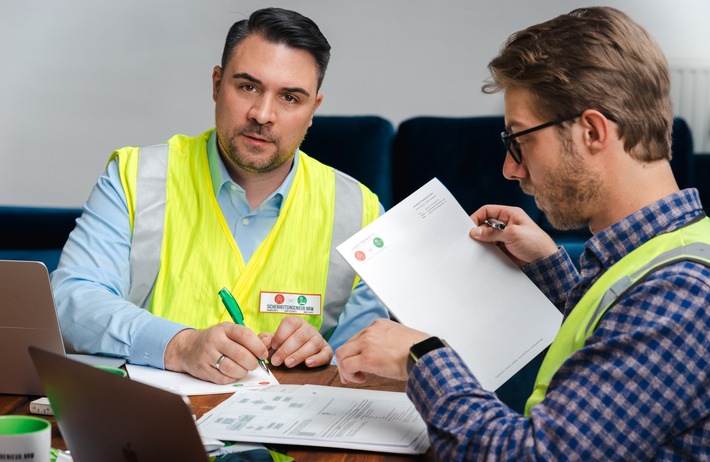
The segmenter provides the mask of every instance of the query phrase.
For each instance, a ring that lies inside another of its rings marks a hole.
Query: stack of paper
[[[406,454],[425,453],[429,446],[425,424],[404,393],[310,385],[277,385],[271,387],[242,389],[201,418],[197,423],[200,435],[227,441],[254,442],[343,448]]]

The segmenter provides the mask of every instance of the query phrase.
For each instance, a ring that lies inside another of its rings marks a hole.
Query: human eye
[[[296,104],[300,101],[299,100],[295,95],[286,93],[288,94],[284,94],[283,97],[284,101],[289,104]]]
[[[240,89],[248,93],[252,93],[257,92],[257,87],[252,84],[248,83],[244,83],[240,85]]]

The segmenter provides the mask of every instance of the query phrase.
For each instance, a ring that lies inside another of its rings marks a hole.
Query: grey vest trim
[[[710,268],[710,245],[703,242],[695,242],[688,245],[675,248],[663,253],[655,258],[646,265],[630,276],[626,276],[612,285],[603,296],[601,301],[597,307],[585,330],[586,333],[595,326],[598,317],[606,311],[623,294],[642,281],[647,276],[654,271],[668,265],[681,261],[690,261],[705,265]]]
[[[326,287],[325,299],[323,305],[323,314],[320,332],[327,340],[337,324],[339,319],[352,292],[352,285],[357,275],[335,248],[362,228],[364,211],[362,190],[358,182],[349,176],[334,169],[335,177],[335,199],[334,220],[331,241],[330,256]]]
[[[134,219],[134,227],[129,262],[130,266],[131,284],[128,300],[138,306],[147,309],[149,305],[152,293],[160,266],[166,202],[166,191],[169,149],[168,144],[140,146],[136,187],[136,207]]]

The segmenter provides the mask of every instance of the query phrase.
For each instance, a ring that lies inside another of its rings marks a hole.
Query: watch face
[[[411,347],[410,351],[413,353],[417,360],[426,354],[436,349],[441,348],[447,346],[437,337],[429,337],[423,341],[416,344]]]
[[[429,337],[423,341],[415,344],[410,349],[409,356],[408,354],[407,372],[410,373],[415,364],[421,357],[430,352],[439,348],[443,348],[448,346],[446,343],[437,337]]]

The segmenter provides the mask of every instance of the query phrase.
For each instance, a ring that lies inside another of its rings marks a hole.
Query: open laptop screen
[[[28,352],[28,346],[33,345],[61,355],[65,354],[47,269],[43,263],[34,261],[22,261],[0,260],[0,370],[4,371],[0,376],[0,393],[12,394],[43,395],[42,387]]]
[[[59,428],[75,462],[92,461],[208,461],[206,453],[190,410],[181,396],[156,388],[30,346],[29,350],[53,409]]]

